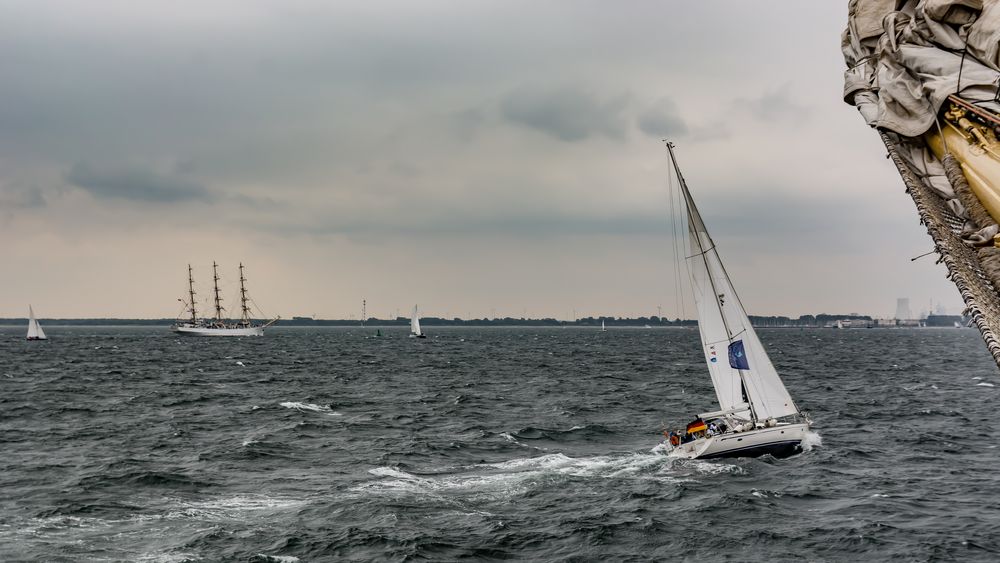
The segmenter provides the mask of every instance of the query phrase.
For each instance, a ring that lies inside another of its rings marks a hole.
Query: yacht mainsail
[[[734,413],[745,412],[751,418],[759,420],[793,415],[799,412],[772,364],[752,325],[724,267],[715,245],[705,225],[677,164],[672,143],[667,143],[668,149],[684,202],[689,232],[690,255],[686,258],[698,314],[698,324],[704,353],[721,410]]]
[[[34,315],[31,305],[29,305],[29,317],[27,333],[27,340],[46,340],[47,337]]]

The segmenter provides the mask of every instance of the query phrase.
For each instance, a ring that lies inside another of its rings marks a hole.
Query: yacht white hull
[[[809,428],[805,423],[780,423],[775,426],[740,432],[730,432],[702,438],[677,446],[670,450],[670,455],[694,459],[705,459],[729,457],[754,457],[769,454],[779,458],[787,457],[802,452],[802,443]]]
[[[174,326],[171,330],[176,333],[187,336],[204,336],[223,337],[228,336],[232,337],[255,336],[264,336],[263,327],[204,327],[182,326]]]

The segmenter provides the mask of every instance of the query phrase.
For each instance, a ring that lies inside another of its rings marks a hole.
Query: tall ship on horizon
[[[192,266],[188,264],[189,282],[188,300],[178,299],[185,304],[185,311],[190,315],[183,320],[179,320],[171,329],[175,333],[188,336],[263,336],[265,329],[278,321],[280,317],[264,321],[255,321],[248,303],[252,301],[247,297],[246,282],[243,263],[239,264],[241,315],[238,320],[228,319],[223,314],[225,309],[222,305],[218,283],[220,279],[217,269],[217,265],[213,260],[213,280],[215,316],[211,318],[199,318],[197,313]]]
[[[1000,3],[962,0],[849,0],[848,19],[841,43],[846,62],[843,101],[856,107],[865,122],[878,133],[909,194],[942,262],[966,305],[965,314],[971,317],[995,361],[1000,367]]]

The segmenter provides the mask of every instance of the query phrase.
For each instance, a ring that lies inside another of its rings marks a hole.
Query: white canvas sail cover
[[[27,336],[28,339],[46,339],[47,337],[35,317],[31,306],[29,304],[29,318]]]
[[[848,5],[848,25],[842,37],[842,48],[848,68],[845,74],[844,101],[857,107],[869,125],[885,128],[908,137],[919,136],[935,125],[935,117],[949,95],[954,94],[994,111],[1000,111],[1000,100],[997,95],[1000,72],[1000,2],[983,2],[979,0],[849,0]]]
[[[418,315],[418,309],[415,304],[411,318],[411,334],[419,336],[421,332]]]
[[[741,340],[747,367],[742,373],[748,399],[758,419],[790,415],[799,412],[773,366],[754,330],[723,266],[720,257],[678,169],[678,174],[687,209],[691,255],[687,258],[693,291],[698,313],[699,329],[707,363],[722,411],[739,410],[744,403],[740,371],[730,366],[729,345]]]

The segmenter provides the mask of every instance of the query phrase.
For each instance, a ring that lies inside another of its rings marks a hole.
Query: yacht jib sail
[[[674,144],[666,143],[678,184],[688,227],[689,254],[685,259],[698,315],[698,324],[705,359],[725,423],[719,423],[728,430],[699,438],[701,451],[692,446],[686,449],[691,457],[717,457],[727,455],[757,455],[768,452],[769,439],[755,444],[756,450],[748,453],[744,444],[734,449],[735,444],[724,444],[726,433],[738,428],[755,433],[759,428],[775,428],[782,424],[779,419],[800,415],[799,411],[772,364],[749,319],[691,194],[674,155]],[[797,448],[808,425],[797,424],[787,430],[791,434],[778,434],[783,438],[795,437],[793,446],[786,444],[777,446],[780,452]],[[742,454],[729,453],[742,449]]]
[[[29,316],[26,340],[47,340],[47,337],[40,325],[35,317],[32,306],[29,304]]]

